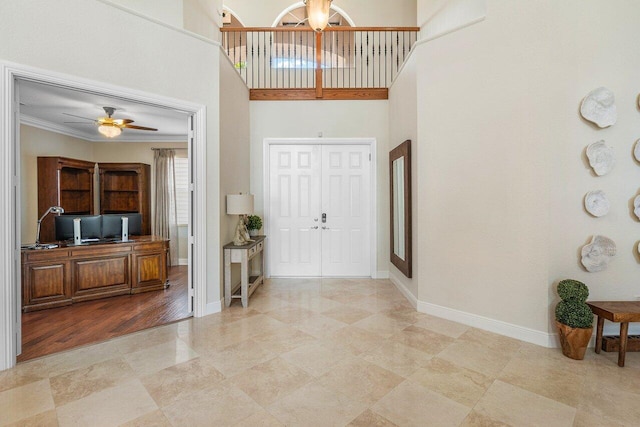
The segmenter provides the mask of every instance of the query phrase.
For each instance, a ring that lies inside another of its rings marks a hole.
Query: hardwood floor
[[[187,302],[187,266],[170,267],[168,276],[170,285],[166,290],[148,292],[134,295],[126,295],[92,301],[77,303],[69,306],[26,313],[22,313],[22,353],[18,358],[18,362],[29,360],[34,358],[88,344],[102,341],[137,331],[173,322],[189,317]]]

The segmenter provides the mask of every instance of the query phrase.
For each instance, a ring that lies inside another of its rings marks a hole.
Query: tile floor
[[[270,280],[254,294],[247,309],[242,309],[238,302],[222,313],[172,324],[94,345],[27,362],[0,374],[0,426],[445,426],[640,426],[640,353],[628,353],[626,368],[616,366],[616,354],[595,355],[590,349],[584,361],[567,360],[558,349],[547,349],[416,312],[388,280],[295,280]]]

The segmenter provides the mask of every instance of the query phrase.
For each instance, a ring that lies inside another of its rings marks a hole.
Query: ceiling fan
[[[114,107],[103,107],[103,108],[108,117],[100,117],[96,119],[92,119],[67,113],[62,113],[69,116],[76,117],[86,120],[90,120],[94,124],[98,126],[98,131],[103,135],[109,138],[119,136],[124,128],[151,131],[157,131],[157,129],[153,128],[134,125],[130,124],[135,120],[127,119],[116,119],[112,117],[116,110]],[[63,122],[66,123],[75,123],[90,124],[85,122]]]

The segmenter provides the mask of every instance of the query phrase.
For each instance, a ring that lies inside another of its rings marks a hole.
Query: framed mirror
[[[391,262],[408,278],[412,278],[412,239],[411,169],[410,140],[406,140],[391,151],[389,156],[390,166],[390,254]]]

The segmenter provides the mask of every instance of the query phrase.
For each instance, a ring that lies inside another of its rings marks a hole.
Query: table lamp
[[[63,208],[59,206],[53,206],[47,209],[47,210],[41,217],[37,222],[37,229],[35,242],[35,246],[38,247],[40,244],[40,240],[41,224],[44,218],[50,213],[60,214],[65,212]]]
[[[235,233],[233,242],[235,246],[240,246],[252,241],[249,237],[247,228],[246,227],[246,215],[253,213],[254,200],[254,196],[249,194],[243,194],[231,194],[226,196],[227,209],[226,210],[227,214],[232,215],[239,215],[239,221]]]

